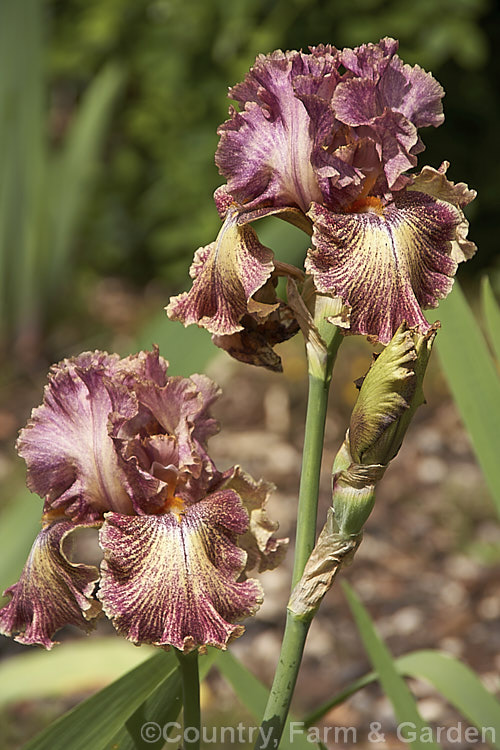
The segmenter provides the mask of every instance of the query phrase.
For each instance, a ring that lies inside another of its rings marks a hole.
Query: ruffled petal
[[[167,375],[168,363],[164,358],[160,356],[158,346],[154,345],[151,351],[143,351],[115,361],[113,368],[108,373],[116,378],[121,376],[124,384],[128,387],[133,388],[136,382],[151,382],[160,387],[165,386],[167,381]]]
[[[392,59],[385,73],[381,78],[378,86],[379,92],[386,106],[401,113],[417,128],[432,126],[437,127],[443,123],[444,119],[442,100],[445,90],[433,76],[418,65],[412,66],[403,63],[398,56]]]
[[[39,644],[50,650],[56,642],[51,639],[59,629],[66,625],[75,625],[88,632],[94,627],[91,621],[101,612],[101,605],[91,597],[100,574],[94,566],[71,563],[67,556],[69,536],[77,527],[66,521],[58,521],[42,529],[35,540],[19,581],[7,589],[4,593],[11,596],[11,600],[0,612],[0,633],[15,637],[16,641],[28,645]]]
[[[377,44],[366,44],[354,49],[343,49],[341,56],[343,66],[353,74],[353,78],[346,77],[336,90],[334,97],[334,107],[340,120],[353,125],[367,124],[371,119],[383,113],[386,108],[399,112],[407,118],[416,128],[441,125],[444,119],[442,104],[444,90],[431,74],[425,71],[418,65],[412,66],[403,63],[397,55],[398,44],[396,40],[386,37]],[[353,100],[349,103],[348,92],[353,95]]]
[[[417,158],[414,153],[414,148],[419,139],[415,126],[402,114],[387,108],[383,114],[373,119],[369,126],[360,126],[357,130],[360,136],[374,139],[379,153],[384,175],[389,189],[394,190],[403,173],[417,164]]]
[[[347,48],[343,49],[341,53],[341,61],[343,66],[357,76],[365,78],[369,80],[375,81],[379,80],[387,68],[397,51],[399,44],[397,40],[389,37],[385,37],[376,44],[371,43],[365,44],[353,49]]]
[[[450,163],[444,161],[438,170],[428,166],[424,166],[420,173],[416,175],[412,183],[408,188],[409,191],[418,191],[430,195],[439,200],[447,202],[461,209],[470,203],[477,195],[476,191],[469,189],[465,183],[454,183],[448,180],[445,175]],[[476,245],[471,241],[467,239],[469,224],[460,209],[460,222],[456,230],[456,235],[452,242],[451,256],[458,263],[469,259],[473,256],[477,249]]]
[[[219,422],[209,413],[209,410],[222,393],[221,389],[217,384],[204,374],[194,374],[190,376],[190,380],[195,383],[199,396],[198,395],[199,408],[193,420],[193,428],[192,437],[201,448],[206,449],[208,439],[215,435],[219,432],[220,428]]]
[[[223,491],[213,494],[180,514],[170,513],[159,516],[127,516],[109,514],[99,536],[106,558],[102,566],[102,581],[99,595],[105,612],[112,620],[117,630],[135,643],[151,643],[162,646],[172,645],[185,652],[210,645],[225,649],[230,640],[242,634],[244,628],[235,622],[254,613],[263,599],[260,585],[254,580],[238,581],[245,566],[246,554],[236,546],[237,535],[244,533],[248,525],[248,516],[235,492]]]
[[[451,254],[451,245],[461,221],[461,212],[451,204],[417,192],[407,193],[403,191],[395,196],[393,203],[383,207],[380,201],[367,199],[363,212],[335,214],[316,204],[309,213],[314,222],[313,245],[306,260],[306,269],[313,274],[318,291],[340,296],[351,309],[349,333],[367,334],[376,337],[381,343],[388,343],[402,321],[424,333],[430,328],[420,308],[436,307],[439,299],[445,298],[451,289],[457,265]]]
[[[332,106],[338,119],[353,130],[357,137],[369,137],[379,145],[381,162],[389,189],[402,186],[397,182],[402,173],[416,165],[416,154],[422,150],[423,145],[418,136],[417,128],[431,125],[438,127],[444,120],[441,100],[444,94],[443,88],[431,75],[418,66],[405,65],[396,54],[397,44],[394,40],[386,38],[377,45],[370,44],[351,50],[343,50],[342,61],[349,72],[336,88],[332,100]]]
[[[27,483],[30,489],[48,500],[49,507],[64,509],[66,515],[78,522],[97,520],[106,510],[132,511],[132,504],[127,489],[126,475],[108,432],[108,417],[114,409],[129,418],[137,411],[137,403],[124,386],[116,385],[110,395],[106,382],[107,355],[100,353],[86,354],[55,366],[45,389],[43,404],[34,410],[26,427],[21,431],[17,446],[19,454],[25,459],[28,467]]]
[[[218,335],[227,335],[242,330],[241,319],[248,309],[248,303],[252,295],[266,283],[274,268],[272,251],[261,245],[254,230],[248,225],[238,225],[237,214],[230,211],[215,243],[197,250],[190,272],[194,279],[192,289],[188,292],[172,298],[167,308],[167,315],[174,320],[180,320],[185,326],[195,323]]]
[[[219,127],[220,141],[216,156],[216,162],[222,175],[227,178],[229,191],[238,202],[252,208],[258,205],[271,206],[295,206],[305,213],[313,200],[321,200],[321,195],[311,163],[313,144],[308,113],[303,103],[295,94],[295,85],[299,85],[304,96],[318,92],[328,98],[337,79],[338,58],[333,48],[322,47],[311,50],[311,55],[294,52],[277,51],[267,56],[259,56],[244,81],[230,90],[229,95],[244,107],[243,111],[230,110],[231,118]]]
[[[224,483],[224,489],[231,489],[237,492],[248,513],[250,520],[249,528],[238,538],[238,545],[248,553],[245,572],[257,567],[259,572],[273,569],[281,563],[287,551],[289,542],[288,538],[281,538],[277,539],[274,535],[280,525],[268,517],[266,507],[267,501],[270,494],[276,487],[272,484],[262,480],[256,481],[239,467],[235,466]]]
[[[117,452],[123,460],[124,469],[133,492],[134,508],[141,513],[159,513],[173,491],[190,503],[198,501],[205,495],[207,489],[220,474],[206,451],[206,443],[219,429],[218,422],[209,414],[209,409],[220,394],[220,388],[205,375],[194,375],[190,378],[170,377],[163,387],[151,381],[137,381],[134,390],[140,406],[140,417],[134,416],[130,421],[111,415],[111,434]]]

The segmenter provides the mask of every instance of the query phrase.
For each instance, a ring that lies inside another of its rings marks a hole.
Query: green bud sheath
[[[311,618],[343,565],[350,563],[362,538],[362,529],[374,506],[376,486],[385,472],[389,463],[399,450],[412,417],[419,405],[424,402],[422,383],[437,330],[435,326],[425,335],[419,334],[403,324],[383,351],[375,360],[363,381],[344,442],[335,459],[333,469],[332,507],[316,545],[305,567],[303,575],[293,591],[287,608],[298,617],[305,619]]]

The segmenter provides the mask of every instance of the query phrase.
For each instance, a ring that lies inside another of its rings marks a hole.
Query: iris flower
[[[404,64],[396,53],[399,44],[389,37],[378,42],[340,51],[329,45],[310,48],[309,53],[277,51],[258,58],[243,82],[231,89],[229,95],[240,107],[230,109],[230,117],[221,127],[216,162],[227,183],[216,191],[215,201],[224,224],[216,241],[197,251],[190,273],[194,280],[191,290],[172,299],[166,312],[186,325],[195,323],[211,331],[217,343],[237,355],[256,335],[273,343],[279,338],[279,326],[285,321],[282,339],[296,331],[286,318],[287,310],[273,294],[277,275],[299,275],[304,272],[275,261],[271,250],[262,245],[250,223],[262,217],[277,214],[312,235],[303,270],[312,277],[317,292],[339,298],[348,312],[347,333],[368,335],[386,345],[403,322],[424,334],[430,329],[421,309],[436,307],[451,289],[458,263],[471,257],[476,247],[466,239],[468,226],[462,210],[476,195],[463,183],[454,184],[446,178],[447,163],[409,174],[424,147],[417,130],[443,123],[442,86],[420,67]],[[266,332],[272,321],[274,340]]]
[[[271,537],[276,527],[266,516],[265,501],[272,486],[254,481],[237,466],[221,474],[206,451],[207,440],[219,430],[209,411],[220,390],[207,376],[167,377],[167,363],[155,350],[123,359],[101,352],[85,353],[52,367],[42,405],[36,408],[18,440],[18,451],[28,465],[28,487],[45,499],[41,527],[19,581],[4,592],[12,598],[0,612],[0,631],[22,643],[52,647],[54,633],[68,623],[90,631],[95,618],[104,612],[120,633],[133,642],[176,647],[186,652],[209,644],[222,648],[245,630],[239,621],[255,612],[263,598],[259,582],[245,577],[245,571],[257,565],[261,570],[274,566],[282,556],[285,542]],[[71,535],[82,528],[98,528],[104,558],[100,568],[72,560]]]

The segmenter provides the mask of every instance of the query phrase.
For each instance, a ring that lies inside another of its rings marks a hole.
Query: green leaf
[[[304,724],[308,727],[313,725],[320,720],[330,711],[337,706],[342,704],[357,692],[378,679],[378,674],[372,671],[351,683],[332,698],[304,717]],[[398,659],[394,663],[397,669]]]
[[[400,673],[423,679],[433,685],[441,695],[475,725],[480,732],[484,728],[492,729],[485,734],[485,741],[500,750],[500,702],[491,695],[474,672],[468,667],[449,655],[438,651],[428,650],[411,653],[399,658],[397,662],[397,668]]]
[[[127,721],[124,727],[111,741],[108,746],[108,750],[147,750],[153,746],[160,747],[164,745],[161,741],[151,743],[151,738],[156,736],[156,733],[161,732],[160,737],[164,737],[164,728],[168,723],[176,721],[182,709],[182,688],[179,669],[170,678],[163,681],[154,692],[134,713]],[[143,732],[146,725],[152,725],[153,735],[149,735],[149,742],[147,734],[143,740]]]
[[[40,528],[40,521],[42,510],[42,500],[28,490],[24,489],[16,494],[12,501],[2,508],[0,515],[0,594],[8,587],[15,583],[19,578],[34,540]],[[0,596],[0,603],[5,605],[7,598],[2,601]]]
[[[247,710],[259,721],[264,713],[268,697],[268,690],[250,671],[229,652],[222,652],[216,661],[216,666],[232,687],[238,697]],[[309,750],[314,745],[306,739],[306,734],[298,731],[305,728],[304,724],[292,717],[288,718],[280,745],[281,750]]]
[[[451,391],[469,435],[479,463],[500,515],[500,463],[498,459],[498,439],[500,420],[500,381],[482,333],[459,285],[455,282],[454,291],[440,304],[439,313],[432,313],[432,320],[440,319],[442,324],[436,340],[439,357]]]
[[[391,655],[385,644],[379,637],[368,613],[354,592],[345,581],[341,582],[364,645],[372,664],[378,675],[383,689],[393,706],[396,717],[399,723],[408,722],[418,737],[423,728],[427,726],[420,715],[415,701],[408,687],[398,672]],[[432,742],[422,742],[418,738],[409,744],[416,750],[437,749],[438,745]],[[401,733],[404,737],[407,733],[402,729]]]
[[[113,737],[109,745],[109,750],[147,750],[152,747],[153,743],[142,740],[141,729],[146,723],[153,722],[163,729],[168,723],[176,720],[182,708],[182,689],[179,671],[174,677],[160,684],[152,694],[136,711],[119,733]],[[219,653],[217,649],[209,648],[207,655],[200,655],[200,681],[204,679],[208,673]]]
[[[450,655],[438,651],[428,650],[414,652],[400,657],[393,662],[399,674],[424,680],[428,682],[452,705],[471,721],[480,732],[486,731],[485,740],[490,742],[493,747],[500,750],[500,703],[487,690],[474,672]],[[321,720],[331,709],[343,702],[356,692],[378,679],[377,673],[372,671],[355,681],[315,711],[304,718],[305,725],[310,726]]]
[[[177,678],[177,660],[172,652],[160,652],[118,680],[74,708],[52,724],[26,745],[23,750],[64,750],[69,747],[73,750],[104,750],[129,719],[163,681]]]
[[[121,677],[128,671],[146,660],[151,654],[152,649],[148,647],[136,648],[130,643],[119,637],[93,637],[67,642],[50,652],[40,649],[27,649],[0,663],[0,705],[15,701],[74,694],[102,687]]]
[[[48,273],[46,293],[53,294],[66,271],[69,256],[77,227],[87,200],[90,198],[92,187],[100,166],[99,157],[114,103],[124,81],[124,71],[115,63],[110,63],[96,75],[85,94],[66,138],[62,156],[52,158],[51,193],[51,235],[49,241]]]
[[[0,2],[0,123],[0,268],[0,325],[6,333],[18,333],[35,309],[38,296],[37,280],[40,270],[36,261],[37,248],[41,232],[40,219],[43,212],[45,196],[42,187],[45,173],[46,148],[43,136],[45,68],[43,58],[44,15],[41,3],[36,0],[16,0],[16,2]]]
[[[488,336],[497,361],[500,365],[500,307],[496,299],[489,280],[486,275],[482,280],[481,290],[482,306],[486,323]]]

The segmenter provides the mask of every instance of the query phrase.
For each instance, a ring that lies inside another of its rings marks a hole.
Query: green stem
[[[198,652],[196,651],[186,654],[176,652],[179,661],[182,685],[184,729],[185,734],[184,741],[184,748],[191,750],[200,750],[200,744],[201,721],[200,706],[200,685],[198,663]]]
[[[306,563],[315,544],[317,511],[321,463],[322,459],[326,413],[329,392],[330,380],[322,380],[310,375],[303,453],[301,476],[300,481],[295,552],[295,557],[292,578],[292,589],[300,579]]]
[[[292,580],[292,589],[301,577],[306,563],[315,544],[319,485],[327,406],[332,369],[337,351],[342,339],[341,334],[337,331],[327,343],[327,354],[320,373],[316,364],[313,375],[310,371],[309,388],[297,520],[295,556]],[[260,732],[254,750],[263,750],[270,747],[278,747],[284,729],[300,666],[306,639],[312,616],[305,620],[300,618],[288,611],[284,635],[278,664],[262,723],[263,732]]]

